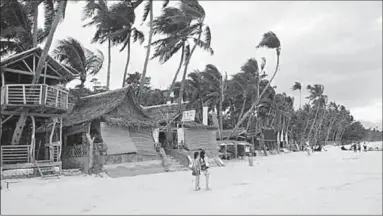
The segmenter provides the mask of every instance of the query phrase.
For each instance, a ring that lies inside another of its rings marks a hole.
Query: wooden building
[[[218,153],[218,146],[216,140],[216,135],[217,127],[203,124],[193,121],[189,121],[183,122],[179,110],[178,104],[172,103],[174,104],[166,104],[147,107],[143,107],[143,109],[147,115],[151,117],[159,126],[154,135],[156,140],[162,144],[170,143],[170,149],[183,149],[192,152],[201,148],[207,151],[210,156],[216,156]],[[183,103],[181,109],[182,111],[186,110],[187,103]]]
[[[0,64],[1,78],[1,122],[2,126],[1,147],[1,164],[2,170],[22,169],[32,169],[31,173],[37,171],[42,175],[43,166],[44,167],[61,169],[61,162],[60,157],[62,144],[61,133],[62,116],[68,111],[68,91],[63,87],[68,82],[75,78],[76,72],[68,69],[52,58],[48,56],[37,84],[31,84],[36,74],[36,68],[42,52],[41,48],[37,47],[11,56],[2,60]],[[47,124],[55,125],[54,130],[48,131],[45,137],[37,137],[35,132],[37,127],[41,127]]]
[[[106,150],[106,159],[105,164],[114,164],[150,160],[156,160],[160,159],[160,154],[156,151],[152,134],[152,130],[154,123],[143,111],[139,105],[135,102],[132,87],[126,87],[120,89],[109,91],[81,98],[76,104],[70,114],[64,118],[64,125],[63,168],[80,168],[85,170],[91,168],[94,164],[91,159],[97,146],[103,145]]]

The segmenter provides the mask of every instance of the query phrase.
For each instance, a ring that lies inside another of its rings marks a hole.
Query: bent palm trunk
[[[139,91],[138,96],[138,104],[140,104],[141,96],[142,92],[144,88],[144,83],[147,71],[147,67],[148,67],[150,53],[152,40],[153,32],[153,0],[149,0],[150,2],[150,20],[149,27],[150,25],[149,34],[148,43],[147,47],[147,51],[142,74],[140,81]]]
[[[182,49],[180,62],[176,72],[173,79],[172,83],[170,87],[167,95],[166,102],[169,101],[170,95],[173,90],[176,80],[182,67],[182,66],[184,59],[184,46],[182,46]]]
[[[108,39],[108,59],[107,74],[107,85],[106,87],[108,91],[110,88],[110,81],[111,65],[111,41],[109,37]]]
[[[122,87],[124,87],[126,83],[127,74],[128,72],[128,68],[130,60],[130,38],[127,40],[129,40],[127,46],[127,61],[125,66],[123,80]]]

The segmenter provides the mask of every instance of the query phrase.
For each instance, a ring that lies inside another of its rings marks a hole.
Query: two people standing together
[[[209,171],[208,173],[209,165],[208,160],[206,154],[204,150],[199,151],[201,152],[194,152],[194,158],[191,169],[192,169],[192,175],[195,176],[195,189],[196,191],[200,190],[200,178],[201,172],[204,174],[206,182],[206,190],[209,190]]]

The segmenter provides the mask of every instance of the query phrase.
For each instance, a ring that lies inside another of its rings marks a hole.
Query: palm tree
[[[210,28],[204,24],[205,14],[204,10],[197,0],[181,0],[181,7],[185,14],[190,20],[190,25],[192,21],[196,21],[195,25],[198,35],[197,39],[193,39],[194,44],[190,52],[186,51],[186,55],[184,69],[182,78],[180,91],[180,95],[183,95],[184,88],[187,71],[190,60],[197,46],[201,47],[206,50],[210,51],[210,54],[214,54],[210,46],[211,40],[211,35]],[[179,110],[181,110],[181,102],[183,98],[179,97],[178,102],[179,106]],[[205,33],[205,41],[200,40],[203,33]],[[203,31],[203,26],[205,28]]]
[[[125,43],[120,51],[122,51],[127,45],[127,59],[124,71],[123,81],[122,86],[123,87],[125,86],[125,82],[128,72],[128,68],[130,60],[131,44],[131,39],[129,38],[133,38],[133,42],[135,42],[139,41],[141,45],[142,44],[144,40],[144,34],[140,31],[135,28],[130,29],[130,33],[128,33],[126,41],[126,45]]]
[[[170,95],[173,91],[178,76],[183,64],[186,66],[186,60],[191,58],[190,45],[193,43],[213,54],[213,51],[210,47],[211,35],[209,27],[205,27],[204,31],[205,35],[205,39],[203,42],[200,37],[196,38],[195,36],[201,34],[200,29],[200,23],[192,24],[196,19],[191,12],[183,7],[181,9],[172,7],[167,7],[163,9],[163,13],[153,21],[153,34],[161,34],[165,37],[152,43],[155,47],[154,53],[151,59],[153,59],[158,57],[161,64],[165,63],[175,54],[181,49],[181,58],[177,69],[167,95],[167,100],[169,100]]]
[[[83,88],[87,77],[90,75],[95,75],[101,70],[104,61],[104,57],[101,51],[97,49],[97,53],[93,53],[93,52],[83,47],[80,42],[73,38],[68,38],[59,41],[57,46],[54,51],[54,57],[64,65],[70,68],[74,69],[80,73],[80,80],[81,82],[80,87]]]
[[[292,88],[293,91],[299,90],[300,94],[300,102],[299,109],[301,109],[301,83],[299,82],[295,82],[295,83]]]
[[[321,99],[324,91],[324,87],[323,85],[315,84],[314,86],[308,85],[307,88],[311,94],[306,98],[310,100],[308,101],[313,101],[313,105],[317,106],[316,107],[316,110],[312,125],[311,126],[308,135],[308,140],[310,137],[310,135],[314,128],[318,114],[320,106],[321,106],[321,102],[320,97]]]
[[[279,40],[275,33],[271,32],[268,32],[263,35],[263,38],[257,47],[257,48],[264,47],[277,50],[276,51],[277,59],[276,68],[271,78],[266,87],[252,105],[251,107],[237,123],[236,125],[229,136],[230,137],[231,137],[234,131],[243,123],[245,119],[249,117],[249,116],[258,105],[261,99],[267,90],[274,78],[278,70],[279,66],[279,58],[281,49],[281,45]]]
[[[108,59],[107,82],[107,90],[110,86],[111,51],[111,46],[118,44],[123,44],[121,51],[127,47],[128,53],[126,67],[125,65],[124,79],[125,81],[128,66],[130,59],[130,39],[132,34],[135,42],[138,40],[143,41],[143,34],[136,29],[132,29],[132,26],[135,20],[134,5],[128,2],[120,2],[108,7],[106,0],[88,0],[83,12],[84,14],[83,20],[91,18],[90,22],[84,25],[84,27],[92,25],[95,25],[97,28],[96,32],[92,40],[92,44],[96,42],[101,43],[108,41]]]
[[[225,84],[227,79],[227,74],[224,78],[217,68],[217,67],[211,64],[207,64],[205,69],[202,73],[202,78],[205,85],[207,89],[206,88],[205,97],[205,101],[211,108],[212,109],[217,110],[217,114],[219,119],[219,129],[220,139],[222,139],[223,119],[223,113],[222,106],[224,99]],[[182,84],[181,82],[181,86],[182,88]]]
[[[144,78],[146,77],[147,69],[149,61],[150,54],[152,41],[153,31],[153,0],[148,0],[147,4],[145,6],[143,18],[143,22],[145,22],[147,18],[148,14],[149,14],[149,33],[147,49],[144,65],[143,69],[142,76],[140,83],[140,87],[138,95],[138,102],[139,102],[141,97],[141,93],[143,89],[144,85]],[[168,4],[170,0],[165,0],[163,4],[163,8],[165,8]]]

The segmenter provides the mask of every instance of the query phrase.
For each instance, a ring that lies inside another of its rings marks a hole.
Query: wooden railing
[[[32,145],[4,145],[2,146],[1,147],[1,164],[10,164],[25,163],[29,163],[32,161],[31,146]]]
[[[57,87],[50,86],[45,84],[11,84],[1,87],[1,105],[15,105],[44,106],[49,107],[66,110],[68,109],[68,92]]]

